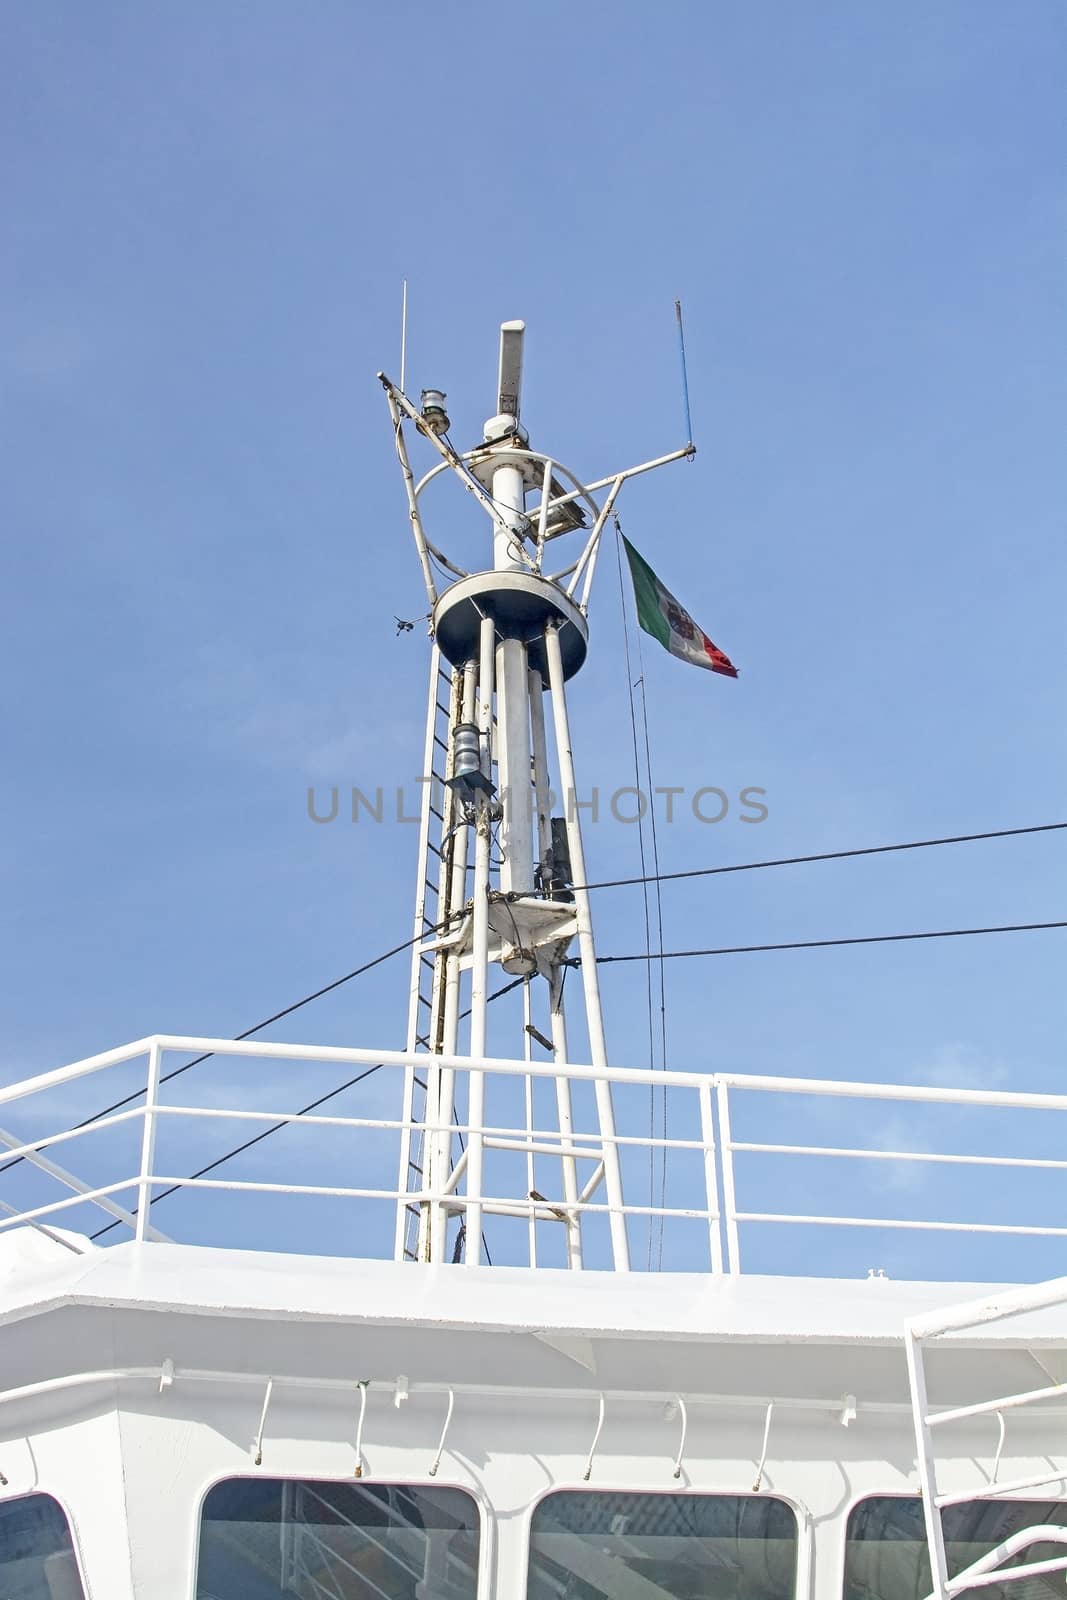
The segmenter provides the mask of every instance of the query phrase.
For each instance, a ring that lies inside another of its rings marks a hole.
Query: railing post
[[[723,1258],[716,1164],[716,1142],[710,1080],[704,1079],[699,1083],[698,1091],[705,1180],[705,1192],[708,1217],[711,1269],[717,1276],[723,1273]]]
[[[733,1150],[728,1099],[728,1084],[721,1078],[716,1085],[719,1128],[719,1145],[722,1179],[724,1214],[727,1248],[727,1268],[732,1275],[741,1271],[733,1165]]]
[[[157,1116],[156,1109],[158,1097],[162,1051],[158,1040],[153,1039],[149,1047],[140,1172],[138,1187],[139,1195],[135,1231],[135,1238],[142,1242],[147,1238],[150,1227],[151,1184]]]
[[[910,1326],[905,1326],[905,1349],[913,1415],[917,1460],[932,1579],[937,1600],[947,1600],[949,1579],[940,1510],[937,1503],[936,1472],[933,1457],[933,1443],[928,1422],[928,1401],[920,1337],[915,1334]]]

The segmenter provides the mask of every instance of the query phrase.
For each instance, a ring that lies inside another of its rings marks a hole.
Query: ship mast
[[[564,994],[566,967],[578,966],[568,992],[572,1005],[580,993],[590,1061],[596,1068],[608,1065],[566,689],[587,656],[589,598],[604,529],[627,478],[693,454],[693,444],[588,485],[531,444],[520,418],[524,323],[502,324],[496,407],[476,448],[461,453],[451,444],[443,391],[423,389],[418,407],[382,373],[414,536],[430,609],[431,655],[407,1049],[427,1053],[425,1069],[407,1069],[395,1255],[422,1261],[480,1261],[484,1220],[493,1213],[526,1219],[534,1263],[539,1225],[563,1226],[567,1265],[582,1266],[582,1205],[599,1198],[608,1205],[615,1264],[628,1263],[626,1228],[610,1085],[595,1082],[595,1135],[575,1137]],[[533,1079],[526,1078],[527,1136],[464,1138],[460,1129],[485,1127],[490,979],[496,968],[524,991],[519,1037],[494,1054],[529,1060],[533,1046],[549,1050],[556,1066],[553,1137],[545,1146],[543,1108],[533,1138]],[[491,521],[492,566],[466,573],[429,538],[422,511],[427,489],[447,474],[461,483]],[[486,1155],[521,1159],[525,1186],[490,1197],[486,1182]],[[417,482],[407,452],[412,424],[439,459]],[[557,1175],[557,1193],[545,1196],[534,1185],[534,1163],[548,1157]],[[578,548],[558,571],[548,572],[562,541]],[[469,1057],[471,1069],[459,1075],[435,1057]],[[454,1239],[449,1224],[462,1216]]]

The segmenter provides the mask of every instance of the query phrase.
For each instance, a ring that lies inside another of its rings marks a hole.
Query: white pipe
[[[359,1413],[355,1445],[356,1463],[353,1475],[358,1478],[362,1477],[364,1468],[363,1443],[363,1438],[367,1401],[368,1382],[362,1379],[357,1385],[359,1396]]]
[[[727,1249],[727,1269],[730,1274],[738,1274],[741,1269],[740,1248],[733,1165],[728,1085],[721,1077],[716,1086],[719,1126],[719,1143]]]
[[[737,1212],[737,1221],[822,1226],[893,1228],[905,1230],[959,1232],[978,1234],[1013,1235],[1043,1237],[1067,1237],[1067,1227],[1051,1227],[1036,1225],[1023,1225],[881,1218],[750,1212]]]
[[[149,1220],[152,1197],[152,1185],[150,1179],[154,1158],[156,1127],[156,1105],[158,1098],[162,1052],[158,1043],[154,1043],[149,1050],[142,1143],[138,1206],[135,1231],[135,1238],[142,1243],[151,1233]]]
[[[259,1467],[262,1463],[262,1443],[264,1430],[273,1390],[273,1378],[269,1377],[267,1381],[257,1434],[253,1444],[253,1464]]]
[[[990,1486],[995,1486],[999,1475],[999,1471],[1006,1435],[1006,1423],[1002,1412],[998,1410],[996,1414],[998,1425],[998,1441],[990,1477]]]
[[[496,514],[491,497],[471,475],[464,470],[461,458],[435,433],[421,424],[421,414],[404,393],[396,388],[382,371],[377,376],[385,388],[388,396],[418,425],[429,443],[442,458],[442,467],[451,467],[456,470],[460,480],[488,514],[496,520]],[[422,487],[421,483],[416,495]]]
[[[804,1155],[860,1159],[912,1161],[919,1162],[1062,1170],[1067,1169],[1067,1160],[1047,1158],[1003,1157],[979,1154],[966,1154],[886,1150],[857,1147],[836,1147],[769,1144],[737,1141],[733,1146],[733,1150],[754,1153],[789,1155]]]
[[[504,812],[501,830],[503,857],[500,873],[500,887],[506,893],[530,894],[534,885],[534,795],[531,783],[531,749],[529,671],[526,646],[520,639],[502,639],[496,648],[496,693],[499,790]]]
[[[1001,1319],[1067,1302],[1067,1278],[1062,1277],[1037,1285],[1027,1285],[1000,1291],[993,1297],[971,1301],[947,1310],[912,1319],[909,1326],[918,1338],[931,1338],[947,1332],[976,1328]]]
[[[472,933],[470,1057],[482,1058],[485,1050],[488,979],[490,816],[487,801],[481,800],[476,835]],[[478,1265],[481,1251],[481,1197],[483,1177],[481,1125],[484,1121],[484,1075],[468,1061],[468,1119],[471,1126],[468,1148],[464,1257],[466,1265]],[[495,627],[491,617],[482,617],[479,634],[478,718],[486,776],[492,772],[492,722],[494,678]]]
[[[1053,1470],[997,1484],[997,1498],[1006,1497],[1022,1491],[1054,1483],[1067,1482],[1067,1469]],[[966,1492],[942,1495],[938,1495],[935,1502],[938,1509],[965,1503],[981,1493],[981,1489],[972,1490]]]
[[[688,1423],[688,1415],[684,1399],[679,1395],[674,1398],[681,1417],[681,1432],[678,1449],[674,1464],[673,1477],[678,1480],[681,1476],[683,1459],[685,1447]]]
[[[572,598],[583,574],[588,569],[579,608],[584,612],[587,608],[597,553],[606,521],[614,507],[624,479],[620,476],[615,479],[610,492],[598,515],[582,553],[577,562],[567,592]]]
[[[709,1244],[711,1269],[717,1276],[723,1272],[721,1221],[718,1211],[718,1192],[716,1171],[714,1115],[711,1089],[707,1083],[700,1083],[698,1091],[704,1170],[705,1196],[709,1212],[715,1214],[709,1218]]]
[[[533,1079],[528,1072],[524,1079],[525,1140],[527,1192],[531,1197],[536,1187],[535,1174],[536,1150],[532,1138],[534,1126]],[[528,975],[523,983],[524,1057],[527,1063],[531,1060],[532,1040],[529,1030],[532,1023],[530,980]],[[537,1265],[536,1213],[531,1210],[528,1216],[528,1263],[531,1268]]]
[[[392,393],[387,390],[387,398],[394,430],[396,449],[402,473],[409,509],[409,518],[427,593],[429,607],[432,612],[438,596],[429,557],[428,547],[414,488],[414,481],[402,429],[402,420]]]
[[[153,1041],[150,1036],[121,1047],[86,1058],[72,1064],[0,1088],[0,1106],[29,1095],[65,1085],[79,1078],[127,1061],[147,1052]],[[160,1036],[160,1042],[167,1048],[166,1041]],[[182,1049],[182,1041],[176,1047]]]
[[[950,1580],[950,1589],[954,1592],[971,1586],[972,1582],[983,1574],[995,1574],[988,1581],[995,1582],[1041,1571],[1061,1570],[1066,1561],[1062,1556],[1053,1561],[1036,1563],[998,1573],[993,1570],[1034,1544],[1047,1543],[1067,1544],[1067,1528],[1056,1524],[1040,1524],[1018,1530]]]
[[[575,1149],[570,1074],[557,1071],[555,1079],[556,1087],[557,1117],[563,1154],[563,1194],[572,1208],[578,1200],[576,1156],[580,1152]],[[553,1046],[553,1062],[557,1069],[567,1064],[568,1050],[566,1020],[563,1002],[563,969],[557,964],[551,968],[549,979],[550,1032]],[[582,1268],[581,1216],[572,1212],[572,1221],[567,1231],[568,1267],[574,1271]]]
[[[127,1178],[108,1185],[91,1188],[73,1175],[38,1158],[36,1164],[74,1192],[65,1199],[38,1206],[30,1210],[17,1213],[0,1223],[0,1231],[32,1221],[37,1218],[63,1211],[81,1203],[93,1202],[115,1219],[126,1224],[136,1233],[136,1219],[133,1213],[110,1199],[110,1195],[137,1187],[138,1177]],[[151,1226],[146,1227],[146,1236],[156,1242],[169,1243],[174,1242],[169,1236]]]
[[[932,1427],[990,1413],[997,1413],[1029,1404],[1042,1399],[1067,1399],[1067,1387],[1061,1384],[999,1398],[989,1401],[943,1411],[936,1411],[926,1417],[927,1424]]]
[[[427,1048],[435,1053],[443,1046],[455,1051],[458,1013],[458,949],[468,930],[465,917],[444,941],[439,939],[434,957]],[[426,1157],[423,1185],[428,1191],[442,1188],[450,1164],[451,1136],[440,1132],[451,1124],[455,1085],[454,1069],[428,1062],[426,1070],[427,1090],[424,1103],[426,1122],[440,1131],[422,1139]],[[437,885],[437,923],[452,918],[464,903],[462,875],[458,899],[454,893],[457,873],[465,867],[466,828],[461,829],[458,836],[452,831],[457,802],[452,789],[443,789]],[[447,781],[453,775],[455,726],[462,717],[467,672],[450,674],[443,778]],[[444,1249],[444,1222],[432,1207],[422,1206],[419,1214],[418,1259],[427,1262]]]
[[[406,1043],[408,1052],[416,1052],[418,1045],[420,997],[422,982],[423,951],[421,947],[426,927],[427,872],[432,798],[432,782],[427,782],[423,792],[420,811],[415,909],[409,981],[409,998]],[[438,702],[442,676],[440,652],[435,644],[431,649],[422,777],[430,779],[433,771]],[[402,1096],[402,1120],[405,1125],[401,1134],[398,1179],[398,1189],[408,1189],[412,1146],[412,1123],[415,1097],[415,1062],[411,1060],[405,1065]],[[405,1203],[397,1203],[394,1236],[394,1260],[404,1260],[409,1214]],[[423,1208],[419,1213],[416,1247],[418,1256],[425,1227],[425,1212]],[[425,1161],[426,1140],[424,1131],[416,1145],[421,1160]],[[428,1109],[431,1091],[428,1085],[425,1104]]]
[[[589,1481],[591,1474],[594,1458],[605,1420],[605,1398],[602,1391],[599,1396],[598,1418],[585,1469],[583,1475],[583,1481]]]
[[[13,1134],[0,1128],[0,1143],[6,1151],[4,1165],[10,1165],[20,1159],[30,1159],[33,1154],[55,1146],[144,1116],[144,1107],[135,1107],[128,1110],[94,1120],[91,1124],[77,1126],[30,1141],[18,1142]]]
[[[605,1070],[608,1063],[600,1001],[595,944],[588,891],[581,886],[587,881],[581,832],[577,811],[577,793],[558,629],[552,625],[545,632],[545,648],[556,740],[556,749],[572,872],[579,882],[573,892],[590,1051],[595,1064]],[[629,1256],[626,1226],[622,1213],[623,1195],[617,1148],[605,1143],[605,1185],[611,1211],[610,1228],[615,1270],[629,1271]],[[616,1132],[610,1084],[598,1079],[595,1092],[600,1130],[609,1138]]]
[[[761,1454],[757,1465],[755,1477],[752,1488],[754,1493],[758,1493],[761,1488],[764,1469],[768,1451],[771,1425],[776,1402],[772,1400],[768,1403],[766,1411]]]
[[[947,1561],[942,1522],[937,1503],[937,1483],[932,1440],[926,1420],[929,1410],[923,1355],[920,1343],[906,1327],[905,1332],[905,1349],[922,1505],[931,1569],[937,1600],[946,1600],[948,1580]]]
[[[435,1477],[438,1471],[454,1410],[455,1398],[454,1390],[450,1387],[448,1391],[448,1404],[444,1423],[434,1459],[429,1469],[429,1477]]]
[[[542,496],[539,512],[534,565],[537,572],[541,571],[544,547],[547,535],[549,504],[551,496],[551,483],[553,472],[553,461],[546,457],[543,463]]]

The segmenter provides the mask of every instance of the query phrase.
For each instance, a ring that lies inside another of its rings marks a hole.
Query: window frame
[[[84,1600],[89,1600],[92,1593],[86,1574],[76,1520],[68,1503],[59,1493],[38,1484],[31,1488],[10,1492],[10,1487],[0,1487],[0,1506],[23,1500],[42,1498],[50,1499],[59,1509],[64,1517]]]
[[[870,1499],[906,1499],[922,1503],[922,1495],[917,1489],[897,1489],[888,1490],[868,1490],[858,1494],[847,1502],[844,1508],[842,1536],[837,1542],[837,1562],[836,1585],[831,1592],[838,1600],[844,1600],[849,1521],[857,1506]],[[976,1502],[1004,1503],[1006,1497],[979,1493],[970,1497],[968,1504]],[[1058,1502],[1064,1506],[1064,1521],[1067,1525],[1067,1496]],[[925,1526],[925,1522],[923,1526],[925,1544]]]
[[[666,1488],[612,1478],[593,1483],[585,1480],[577,1481],[567,1478],[541,1491],[527,1506],[522,1517],[520,1587],[517,1593],[527,1600],[532,1548],[532,1523],[537,1510],[547,1498],[560,1493],[589,1493],[679,1496],[738,1499],[774,1499],[787,1506],[794,1516],[797,1531],[796,1568],[793,1600],[813,1600],[813,1519],[808,1507],[794,1496],[771,1488],[754,1492],[751,1483],[736,1489],[703,1487],[691,1482],[674,1482]]]
[[[351,1473],[276,1471],[261,1469],[223,1472],[205,1482],[193,1508],[192,1539],[192,1569],[188,1600],[197,1600],[199,1576],[200,1541],[204,1507],[208,1494],[221,1484],[239,1481],[270,1481],[274,1482],[389,1487],[420,1489],[448,1488],[464,1493],[475,1504],[478,1517],[478,1558],[475,1600],[490,1600],[492,1591],[489,1586],[492,1573],[491,1557],[495,1556],[495,1522],[490,1505],[481,1489],[452,1477],[430,1476],[428,1471],[417,1475],[368,1473],[365,1469],[358,1479]]]

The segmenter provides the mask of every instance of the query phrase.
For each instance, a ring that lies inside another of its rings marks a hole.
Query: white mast
[[[421,1260],[479,1260],[485,1216],[497,1213],[528,1219],[534,1262],[539,1224],[563,1225],[569,1266],[582,1264],[581,1220],[575,1206],[605,1190],[616,1265],[626,1266],[628,1253],[610,1086],[596,1083],[597,1140],[573,1141],[570,1083],[563,1073],[554,1081],[559,1193],[542,1198],[532,1183],[534,1160],[546,1152],[533,1136],[533,1081],[528,1078],[526,1139],[463,1138],[455,1123],[483,1126],[490,975],[495,966],[525,987],[520,1036],[502,1054],[528,1059],[534,1040],[562,1067],[570,1059],[563,999],[566,966],[578,962],[590,1061],[608,1065],[565,685],[586,660],[589,598],[602,532],[625,479],[694,453],[692,445],[588,485],[530,445],[520,418],[524,323],[502,324],[496,412],[485,424],[482,444],[460,455],[451,444],[443,391],[423,390],[419,409],[383,374],[428,602],[433,636],[417,895],[408,1048],[428,1052],[425,1072],[409,1071],[406,1083],[402,1159],[395,1254]],[[440,475],[452,473],[491,518],[492,566],[472,574],[458,567],[428,538],[423,519],[424,492]],[[503,1149],[524,1156],[525,1187],[512,1204],[482,1201],[485,1153]],[[456,1107],[456,1072],[435,1064],[434,1056],[462,1054],[461,1015],[469,1016],[467,1105]],[[441,458],[417,483],[409,461],[405,426],[412,422]],[[582,533],[585,541],[577,557],[551,576],[544,571],[545,556],[557,540]],[[462,1238],[448,1238],[451,1219],[466,1214]],[[446,574],[448,586],[438,592],[436,572]]]

